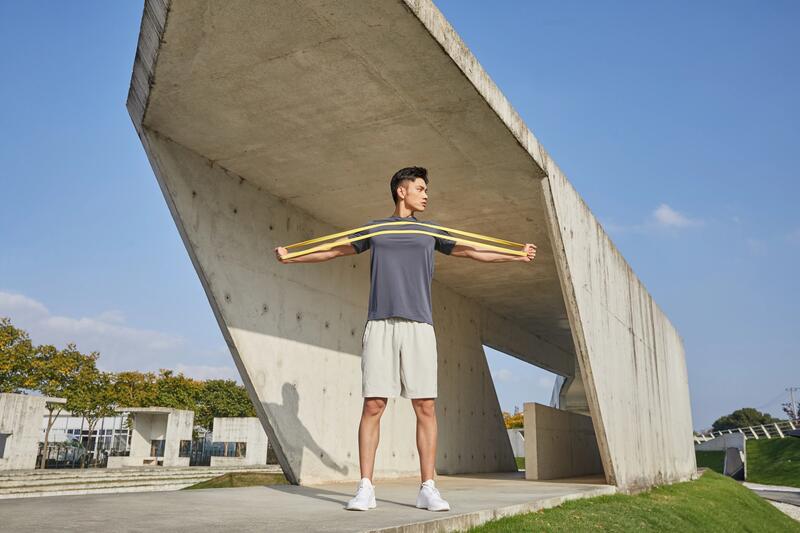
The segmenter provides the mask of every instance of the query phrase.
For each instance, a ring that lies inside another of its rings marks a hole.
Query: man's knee
[[[417,415],[417,417],[431,418],[435,418],[435,399],[429,398],[424,399],[412,399],[412,404]]]
[[[369,416],[380,416],[386,408],[387,398],[380,398],[376,397],[374,398],[364,398],[363,414]]]

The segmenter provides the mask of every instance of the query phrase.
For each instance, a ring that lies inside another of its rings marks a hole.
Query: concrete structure
[[[577,413],[556,409],[536,403],[524,403],[526,479],[543,480],[602,474],[603,468],[591,417]]]
[[[723,451],[725,455],[723,466],[723,474],[742,480],[746,479],[746,434],[737,432],[733,433],[723,434],[707,441],[695,444],[695,451]]]
[[[274,258],[273,247],[353,227],[392,212],[387,182],[396,169],[412,164],[427,166],[431,177],[430,218],[444,224],[539,246],[535,263],[483,264],[439,256],[432,290],[439,347],[439,441],[437,463],[439,474],[514,471],[516,466],[482,348],[482,343],[566,377],[584,396],[565,403],[586,406],[591,415],[607,481],[626,490],[695,476],[687,376],[681,339],[570,183],[430,0],[325,3],[313,0],[222,5],[184,0],[146,0],[128,100],[128,110],[236,364],[285,473],[294,484],[359,478],[356,429],[360,412],[360,351],[368,294],[369,254],[321,264],[281,266]],[[413,411],[406,400],[391,400],[384,416],[375,475],[380,478],[417,474]]]
[[[211,467],[220,466],[266,465],[267,460],[268,442],[266,434],[260,420],[255,417],[214,417],[213,422],[213,443],[227,443],[226,449],[231,449],[231,444],[244,443],[246,452],[241,456],[221,456],[211,455]]]
[[[8,393],[0,393],[0,470],[12,470],[35,469],[41,433],[40,429],[42,417],[46,411],[46,404],[51,403],[63,404],[67,402],[64,398],[59,398]]]
[[[128,449],[128,443],[130,431],[126,424],[127,416],[119,415],[99,418],[90,436],[88,428],[89,424],[85,417],[75,416],[67,411],[62,411],[55,416],[49,435],[49,441],[51,445],[68,441],[82,441],[87,449],[94,454],[113,451],[120,452]],[[43,441],[48,422],[48,416],[44,415],[41,422],[41,432],[39,440]]]
[[[193,411],[159,407],[148,407],[140,408],[124,407],[116,410],[121,413],[128,413],[132,416],[130,456],[113,456],[108,458],[107,468],[117,468],[129,466],[189,466],[190,458],[188,453],[191,445],[194,416]]]
[[[275,474],[279,479],[282,473],[277,465],[255,467],[251,466],[217,467],[194,466],[188,467],[161,467],[157,468],[141,467],[117,468],[66,468],[6,471],[0,473],[0,500],[57,496],[135,492],[174,491],[230,473],[242,473]],[[0,524],[6,524],[0,519]]]
[[[525,446],[524,429],[520,428],[507,429],[507,430],[513,453],[515,457],[525,457]]]
[[[741,433],[733,433],[729,434],[724,434],[707,441],[695,444],[695,451],[721,451],[730,448],[734,448],[745,452],[746,440],[745,435]]]

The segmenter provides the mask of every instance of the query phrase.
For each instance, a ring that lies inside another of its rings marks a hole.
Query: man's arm
[[[321,262],[343,256],[354,255],[356,251],[351,243],[336,246],[326,251],[319,251],[285,260],[282,257],[288,253],[285,247],[276,247],[274,250],[277,259],[283,264],[296,263],[314,263]]]
[[[524,245],[522,250],[528,253],[524,256],[519,256],[483,249],[468,245],[456,244],[450,254],[452,256],[470,258],[482,262],[506,262],[515,261],[530,262],[534,260],[536,253],[536,245],[528,243]]]

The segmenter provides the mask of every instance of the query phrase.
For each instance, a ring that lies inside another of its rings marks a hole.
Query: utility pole
[[[789,392],[790,398],[790,402],[792,417],[793,422],[798,419],[797,404],[795,403],[794,392],[796,391],[800,391],[800,387],[790,387],[785,390]]]

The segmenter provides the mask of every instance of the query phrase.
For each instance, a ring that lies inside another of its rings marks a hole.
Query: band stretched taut
[[[498,246],[421,230],[385,230],[322,244],[303,250],[286,254],[282,259],[289,259],[320,251],[325,251],[337,246],[358,241],[379,235],[392,234],[422,234],[453,241],[457,244],[466,244],[513,255],[526,256],[527,252],[523,250],[512,250]],[[414,225],[437,229],[507,246],[515,246],[524,247],[524,244],[441,226],[419,222],[396,221],[370,225],[320,237],[289,245],[284,248],[289,249],[309,245],[372,229],[378,227],[400,225]]]

